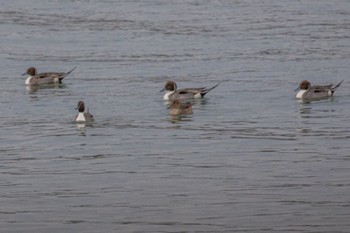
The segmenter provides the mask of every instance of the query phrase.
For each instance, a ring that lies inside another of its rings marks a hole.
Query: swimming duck
[[[37,73],[37,69],[34,67],[29,67],[25,73],[21,75],[25,75],[27,74],[29,75],[26,80],[25,83],[27,85],[49,84],[56,83],[61,83],[64,77],[65,77],[70,74],[70,73],[76,69],[76,67],[65,73],[63,72],[55,72]]]
[[[310,82],[306,80],[304,80],[300,82],[299,86],[296,90],[296,91],[300,90],[299,91],[296,96],[296,98],[301,99],[313,100],[318,99],[326,98],[332,96],[336,90],[344,80],[343,80],[336,85],[334,86],[331,84],[322,86],[320,85],[311,86]]]
[[[79,101],[76,109],[77,109],[79,113],[78,114],[75,119],[75,122],[84,122],[89,123],[94,122],[94,117],[88,112],[90,111],[85,112],[85,105],[83,101]]]
[[[171,109],[170,114],[173,115],[186,115],[191,114],[193,113],[192,108],[192,104],[188,103],[182,103],[178,100],[174,100],[171,105],[170,107]]]
[[[171,100],[169,101],[176,100],[183,100],[197,98],[202,98],[211,90],[217,87],[220,83],[219,83],[214,86],[210,88],[200,87],[202,88],[186,88],[177,90],[177,86],[175,82],[171,81],[167,81],[164,88],[161,91],[161,92],[166,90],[166,92],[164,96],[163,97],[164,100]]]

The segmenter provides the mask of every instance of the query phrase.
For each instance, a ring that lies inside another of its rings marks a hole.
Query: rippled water
[[[350,225],[350,176],[349,137],[350,95],[348,82],[350,23],[350,12],[347,0],[325,1],[279,1],[275,0],[251,1],[162,1],[158,0],[142,1],[75,0],[55,1],[20,0],[0,2],[0,66],[1,70],[0,101],[0,227],[3,232],[302,232],[348,232]],[[179,87],[220,85],[203,100],[195,102],[193,116],[172,120],[159,92],[169,78],[176,81]],[[333,98],[310,103],[301,103],[294,99],[294,89],[303,78],[319,84],[335,83],[345,79]],[[60,86],[29,89],[24,86],[25,78],[20,76],[30,66],[35,66],[40,71],[67,71],[75,66],[79,66]],[[92,127],[80,127],[72,122],[76,113],[75,106],[81,98],[97,119]]]

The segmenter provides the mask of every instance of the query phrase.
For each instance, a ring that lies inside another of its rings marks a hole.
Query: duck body
[[[165,87],[160,91],[166,91],[166,92],[163,97],[163,100],[169,101],[178,100],[183,100],[197,98],[202,98],[211,90],[218,86],[221,83],[219,83],[214,86],[210,88],[200,87],[202,88],[185,88],[177,90],[177,86],[175,82],[171,81],[168,81],[165,85]]]
[[[75,122],[80,122],[91,123],[95,121],[93,116],[89,111],[85,112],[85,105],[83,101],[79,101],[76,110],[77,108],[79,112],[78,114],[75,118]]]
[[[193,113],[192,106],[192,104],[188,103],[182,103],[178,100],[174,100],[170,107],[171,109],[170,114],[173,115],[188,115]]]
[[[37,73],[37,69],[34,67],[29,67],[25,73],[23,75],[29,74],[25,82],[26,85],[35,85],[46,84],[61,83],[64,77],[65,77],[75,70],[77,68],[75,67],[71,70],[65,73],[66,72],[53,72]]]
[[[333,96],[333,95],[335,91],[340,85],[344,80],[343,80],[336,85],[334,87],[332,84],[326,85],[319,85],[311,86],[310,82],[306,80],[303,80],[299,85],[298,89],[297,87],[298,92],[296,95],[297,100],[298,99],[309,100],[314,100],[326,98]]]

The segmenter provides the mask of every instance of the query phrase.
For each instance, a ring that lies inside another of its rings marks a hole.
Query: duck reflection
[[[85,123],[76,123],[77,128],[79,133],[79,136],[87,136],[86,125]]]
[[[40,90],[47,89],[54,89],[65,88],[65,85],[63,84],[55,83],[51,83],[53,84],[48,84],[32,85],[26,85],[26,90],[30,93],[28,94],[33,94]]]

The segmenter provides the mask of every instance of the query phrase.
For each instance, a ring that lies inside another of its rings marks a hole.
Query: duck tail
[[[77,68],[77,66],[74,67],[74,68],[69,71],[65,73],[61,76],[60,81],[65,77],[67,76]]]
[[[66,73],[65,76],[69,75],[70,73],[74,71],[77,67],[76,65],[75,67]]]
[[[218,83],[212,87],[207,89],[203,89],[205,90],[201,93],[202,97],[204,97],[204,95],[208,93],[210,91],[217,87],[220,83],[221,82]]]
[[[340,81],[342,82],[339,82],[336,86],[332,87],[331,91],[332,93],[332,95],[335,91],[341,84],[344,80]]]

